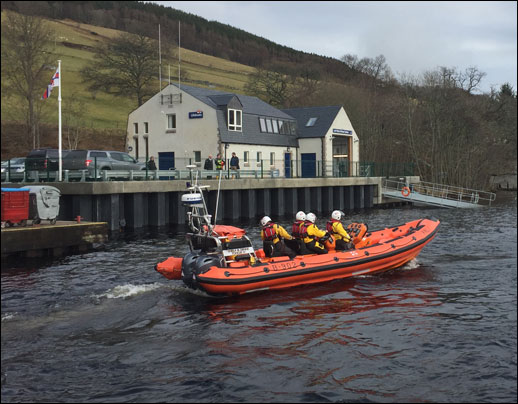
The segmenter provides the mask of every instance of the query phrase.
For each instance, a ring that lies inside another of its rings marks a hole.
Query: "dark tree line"
[[[1,8],[57,19],[67,18],[80,22],[115,29],[158,39],[158,24],[161,25],[162,43],[172,46],[178,44],[178,22],[181,21],[181,43],[182,47],[201,53],[226,59],[250,66],[257,67],[274,62],[287,62],[293,64],[318,64],[330,75],[340,79],[346,79],[347,71],[339,60],[302,52],[283,46],[229,25],[205,19],[182,11],[156,4],[131,1],[44,1],[33,2],[13,1],[2,1]],[[31,8],[26,7],[23,3],[31,3]]]
[[[515,90],[507,83],[488,94],[477,94],[477,88],[486,75],[474,66],[461,71],[455,68],[439,67],[418,77],[405,77],[396,79],[383,55],[372,58],[360,58],[349,54],[338,60],[295,51],[226,25],[207,21],[197,16],[161,6],[130,1],[124,2],[5,2],[1,3],[3,8],[55,18],[70,18],[80,22],[108,27],[139,34],[125,38],[138,38],[147,43],[143,47],[134,42],[129,51],[144,55],[147,48],[156,53],[157,45],[151,41],[158,38],[157,26],[159,22],[162,29],[162,41],[171,47],[177,41],[178,21],[182,22],[182,47],[258,67],[257,73],[250,75],[245,91],[279,107],[326,105],[343,105],[360,138],[361,161],[414,163],[417,173],[423,180],[471,188],[485,188],[491,174],[516,172],[517,103]],[[98,50],[94,70],[82,72],[96,88],[106,91],[137,95],[139,105],[149,94],[149,82],[144,82],[147,75],[156,79],[156,66],[135,80],[137,87],[128,88],[121,68],[116,76],[105,62],[116,55],[118,49],[128,49],[115,41]],[[94,82],[94,77],[105,77],[104,81]],[[120,60],[111,60],[116,67]],[[142,95],[138,88],[142,82]]]

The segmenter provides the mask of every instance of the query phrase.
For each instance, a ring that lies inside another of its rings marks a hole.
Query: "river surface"
[[[421,208],[411,207],[362,211],[348,214],[345,222],[365,222],[374,230],[433,215],[442,221],[437,236],[416,258],[403,268],[386,273],[272,292],[259,292],[232,298],[212,298],[185,288],[180,281],[168,281],[154,270],[154,265],[170,256],[186,253],[183,228],[129,235],[114,239],[90,252],[57,259],[2,262],[1,285],[1,402],[517,402],[517,214],[515,193],[506,201],[478,210]],[[256,246],[260,247],[258,223],[234,223],[247,229]],[[280,223],[290,228],[291,219],[281,218]],[[325,221],[321,216],[316,222],[322,227]]]

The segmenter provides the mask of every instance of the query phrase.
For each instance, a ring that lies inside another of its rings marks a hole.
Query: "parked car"
[[[43,149],[35,149],[30,152],[27,156],[25,162],[25,171],[55,171],[59,170],[59,149],[49,149],[45,148]],[[68,152],[67,150],[62,150],[62,161]]]
[[[6,172],[9,167],[12,173],[17,173],[24,172],[25,170],[25,157],[16,157],[6,161],[2,161],[1,164],[1,171],[2,173]]]
[[[145,169],[145,163],[136,161],[133,157],[126,153],[118,151],[88,150],[71,150],[63,160],[63,169],[70,170],[82,170],[87,169],[90,176],[93,176],[96,169],[98,173],[102,170],[140,170]]]

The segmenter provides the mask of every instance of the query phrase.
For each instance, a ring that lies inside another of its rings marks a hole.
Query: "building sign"
[[[203,111],[199,110],[194,112],[189,112],[189,119],[203,118]]]
[[[352,135],[352,131],[348,130],[340,129],[333,129],[333,133],[340,134]]]

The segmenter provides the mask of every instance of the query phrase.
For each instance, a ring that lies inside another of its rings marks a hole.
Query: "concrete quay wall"
[[[381,177],[282,179],[242,179],[236,180],[222,179],[220,196],[218,206],[217,221],[253,218],[266,214],[272,216],[293,215],[300,210],[328,215],[334,208],[346,211],[369,208],[382,203]],[[52,183],[61,191],[59,220],[74,220],[78,215],[85,221],[107,222],[110,232],[123,228],[138,229],[149,226],[159,227],[186,223],[186,208],[181,205],[181,196],[186,192],[186,181],[122,181],[79,183]],[[211,186],[204,194],[210,212],[214,215],[217,197],[218,180],[204,180],[202,184]]]

